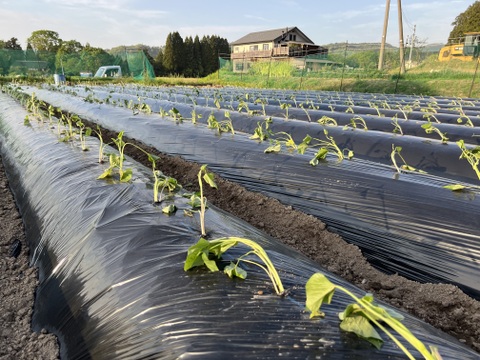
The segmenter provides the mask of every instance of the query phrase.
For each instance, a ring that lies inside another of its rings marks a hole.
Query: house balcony
[[[270,50],[262,50],[231,53],[231,60],[245,60],[265,58],[276,57],[302,57],[316,55],[321,55],[322,58],[325,58],[328,53],[328,49],[315,45],[299,44],[289,44],[289,46],[281,46],[275,47]]]
[[[231,53],[231,60],[240,59],[264,58],[268,58],[274,56],[282,56],[286,57],[289,56],[289,51],[288,47],[276,47],[276,48],[269,50],[265,50],[251,51],[243,52]]]

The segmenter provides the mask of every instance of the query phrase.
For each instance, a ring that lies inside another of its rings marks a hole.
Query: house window
[[[296,34],[289,34],[289,41],[296,41]]]
[[[250,47],[250,51],[258,51],[258,45],[251,45]]]
[[[237,53],[239,52],[239,47],[237,46],[234,47],[234,52]]]
[[[265,50],[269,50],[269,44],[263,44],[263,48],[264,52]]]
[[[235,63],[235,69],[238,71],[243,71],[244,68],[243,63],[239,62]]]

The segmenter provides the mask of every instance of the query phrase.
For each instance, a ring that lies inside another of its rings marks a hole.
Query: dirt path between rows
[[[22,220],[9,187],[3,164],[0,156],[0,360],[27,360],[40,359],[51,360],[59,358],[59,347],[56,337],[43,331],[36,333],[31,330],[31,320],[33,309],[35,290],[38,283],[37,269],[29,266],[29,251],[26,241]]]

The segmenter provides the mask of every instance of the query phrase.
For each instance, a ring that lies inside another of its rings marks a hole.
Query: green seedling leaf
[[[189,217],[193,217],[194,213],[193,211],[186,209],[183,210],[184,215]]]
[[[159,157],[153,154],[147,153],[148,159],[152,164],[155,164],[159,159]]]
[[[237,241],[233,241],[229,240],[231,241],[212,242],[210,243],[210,247],[209,249],[210,253],[214,254],[216,258],[219,258],[227,251],[232,247],[237,245]]]
[[[203,262],[211,272],[214,272],[219,271],[219,270],[216,264],[215,260],[211,260],[209,257],[208,253],[205,253],[205,252],[201,254],[201,257]]]
[[[224,268],[224,273],[228,275],[230,278],[237,277],[242,279],[246,279],[247,275],[247,272],[243,269],[238,266],[232,262],[228,265],[228,266]]]
[[[133,173],[132,169],[128,168],[130,169],[123,170],[120,174],[120,181],[123,182],[129,182],[131,179],[133,175]]]
[[[107,178],[112,177],[112,168],[109,168],[105,170],[97,179],[103,179]]]
[[[311,142],[312,141],[312,137],[309,135],[308,135],[301,141],[303,142],[299,144],[297,148],[297,152],[300,154],[304,154]]]
[[[264,150],[264,153],[279,153],[281,150],[281,144],[276,144],[271,146],[270,146]]]
[[[354,333],[358,336],[368,341],[378,349],[380,349],[383,343],[383,340],[375,329],[366,318],[361,315],[354,315],[345,318],[340,324],[340,328],[345,331]]]
[[[310,160],[310,165],[314,166],[318,165],[319,161],[320,160],[324,160],[326,157],[328,153],[328,149],[324,148],[320,148],[315,155],[313,159]]]
[[[214,180],[214,174],[209,172],[205,172],[203,176],[203,180],[210,186],[213,188],[217,188],[217,186]]]
[[[252,240],[244,238],[234,237],[226,237],[208,241],[202,238],[194,245],[189,248],[184,267],[185,271],[195,266],[206,265],[212,271],[217,271],[218,269],[214,261],[209,258],[213,255],[218,259],[229,249],[240,244],[249,247],[250,250],[238,258],[235,264],[231,264],[225,268],[225,273],[231,277],[236,276],[245,279],[247,275],[245,271],[238,266],[240,262],[244,262],[255,265],[259,267],[266,272],[272,282],[275,292],[279,295],[284,295],[284,288],[280,278],[273,264],[269,258],[266,252],[259,244]],[[261,262],[251,258],[250,255],[255,255]]]
[[[424,123],[426,124],[422,124],[421,127],[426,130],[432,129],[433,125],[430,123]]]
[[[467,188],[466,187],[466,186],[459,184],[449,184],[451,185],[446,185],[442,187],[444,188],[453,191],[462,191]]]
[[[162,208],[162,213],[169,215],[170,215],[176,212],[177,211],[177,207],[173,204],[171,204],[167,206]]]
[[[335,290],[335,285],[328,280],[324,275],[320,273],[316,273],[307,281],[306,286],[306,308],[310,313],[310,318],[320,316],[324,317],[324,313],[320,311],[322,304],[330,304]]]
[[[193,209],[197,209],[201,207],[202,203],[202,201],[200,197],[198,195],[194,194],[190,196],[190,200],[188,203]]]
[[[184,272],[194,267],[201,266],[205,264],[205,259],[203,256],[204,254],[208,255],[206,257],[207,261],[209,261],[208,254],[210,246],[210,242],[200,237],[200,240],[189,248],[187,253],[187,257],[185,261],[184,268]],[[211,270],[214,271],[218,271],[218,267],[217,270]],[[215,266],[216,268],[216,263]]]
[[[403,170],[412,171],[414,172],[418,170],[412,166],[405,164],[399,167]]]

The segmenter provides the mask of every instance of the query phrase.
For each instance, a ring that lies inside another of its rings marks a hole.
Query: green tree
[[[40,30],[32,32],[32,34],[27,40],[35,52],[38,59],[42,61],[46,61],[51,72],[55,71],[56,54],[61,45],[63,41],[59,37],[58,33],[54,31],[48,30]]]
[[[184,67],[184,43],[182,38],[178,32],[174,32],[168,34],[166,41],[165,47],[163,53],[163,65],[167,73],[174,74],[182,74]]]
[[[476,1],[471,5],[463,12],[457,16],[452,24],[454,27],[450,33],[449,39],[453,39],[463,37],[466,32],[476,32],[480,31],[480,1]]]
[[[210,36],[203,36],[201,43],[201,51],[202,65],[203,71],[202,76],[205,76],[215,71],[215,62],[216,58],[213,46],[213,42]]]
[[[216,35],[212,36],[204,36],[201,41],[201,52],[202,58],[203,76],[213,73],[218,70],[219,66],[218,58],[219,54],[230,54],[230,48],[229,44],[227,40]]]
[[[1,42],[0,47],[1,51],[0,52],[0,74],[5,75],[11,72],[13,65],[17,73],[25,73],[26,71],[25,65],[20,62],[25,59],[25,55],[21,47],[18,43],[17,38],[13,37],[10,40]]]
[[[32,47],[36,52],[49,52],[56,53],[60,47],[62,43],[62,41],[59,37],[58,33],[54,31],[48,30],[39,30],[33,32],[27,41]]]
[[[185,65],[184,69],[183,74],[186,77],[194,77],[194,67],[195,63],[194,54],[194,43],[192,37],[187,37],[185,38],[184,45],[184,57]]]
[[[100,66],[111,65],[117,65],[119,61],[116,61],[116,58],[104,50],[100,48],[92,47],[88,44],[86,44],[81,54],[81,69],[78,71],[91,72],[94,74]],[[122,64],[118,64],[122,66],[122,73],[128,73]]]
[[[69,40],[62,43],[56,54],[56,60],[55,64],[57,71],[60,71],[66,75],[79,75],[82,65],[82,59],[81,57],[83,49],[83,45],[77,41],[73,40]]]
[[[14,37],[12,37],[12,38],[4,43],[4,47],[5,49],[18,50],[22,50],[21,46],[22,45],[18,44],[18,39]]]
[[[204,72],[202,62],[202,53],[200,40],[198,36],[199,35],[196,35],[193,42],[193,62],[192,66],[193,74],[194,77],[198,77],[202,76],[203,72]]]
[[[152,64],[154,67],[154,69],[156,76],[162,76],[166,75],[165,69],[163,65],[163,48],[160,48]]]

